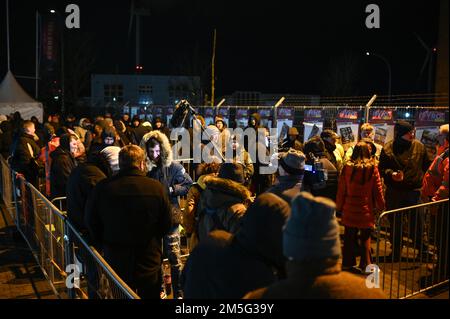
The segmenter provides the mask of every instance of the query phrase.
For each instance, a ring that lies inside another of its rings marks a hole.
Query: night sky
[[[366,51],[376,52],[390,61],[392,68],[392,94],[424,92],[426,77],[418,79],[426,53],[414,34],[418,34],[430,47],[436,46],[438,29],[439,1],[435,0],[415,2],[411,1],[293,1],[289,0],[267,1],[237,1],[149,0],[150,16],[144,18],[142,33],[143,42],[142,55],[144,73],[157,75],[180,74],[184,70],[203,71],[203,78],[209,81],[213,31],[217,27],[216,75],[216,96],[224,95],[239,90],[254,90],[266,93],[323,94],[325,80],[330,71],[330,65],[340,64],[343,56],[349,57],[355,67],[355,93],[359,95],[386,94],[388,78],[386,65],[377,58],[364,56]],[[19,75],[34,75],[35,9],[46,12],[53,6],[63,13],[66,4],[75,3],[81,7],[81,30],[65,32],[78,32],[92,38],[96,61],[92,71],[96,73],[134,73],[134,31],[128,41],[128,34],[130,1],[40,1],[10,0],[12,72]],[[371,3],[379,4],[381,12],[381,29],[366,29],[365,24],[365,7]],[[1,0],[0,16],[1,20],[0,75],[4,75],[6,71],[5,1]],[[20,80],[24,86],[29,87],[29,80]]]

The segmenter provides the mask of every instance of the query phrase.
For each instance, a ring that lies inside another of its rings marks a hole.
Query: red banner
[[[359,117],[359,112],[358,110],[354,110],[347,109],[343,110],[340,110],[337,115],[336,121],[345,122],[357,122]]]
[[[382,123],[391,124],[394,122],[393,113],[394,111],[391,109],[371,109],[369,115],[369,122],[374,123]]]

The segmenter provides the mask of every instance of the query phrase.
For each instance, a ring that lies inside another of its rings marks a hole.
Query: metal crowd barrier
[[[68,280],[74,285],[68,285],[69,298],[94,299],[139,299],[139,297],[115,272],[107,263],[96,249],[88,245],[84,239],[72,225],[66,220],[66,234],[65,238],[66,248],[66,259],[71,266],[69,271],[73,271],[72,280]]]
[[[376,264],[381,272],[379,276],[380,286],[390,298],[408,298],[443,284],[449,281],[448,265],[449,217],[448,207],[449,199],[383,212],[377,219],[377,235]]]
[[[2,197],[15,222],[17,228],[27,243],[54,291],[60,298],[119,299],[139,299],[138,295],[119,277],[96,250],[88,244],[69,222],[64,214],[20,174],[15,173],[3,159],[1,159],[2,179]],[[65,198],[60,198],[55,201],[61,205],[64,203]]]

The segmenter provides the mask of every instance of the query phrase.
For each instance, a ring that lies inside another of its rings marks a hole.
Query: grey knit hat
[[[341,248],[339,236],[339,227],[335,215],[335,203],[329,199],[322,197],[316,197],[306,192],[302,192],[293,200],[291,208],[291,215],[285,226],[283,234],[283,253],[289,260],[302,261],[308,261],[341,256]]]

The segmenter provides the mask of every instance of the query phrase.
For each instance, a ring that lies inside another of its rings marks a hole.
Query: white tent
[[[8,72],[3,80],[0,85],[0,114],[9,115],[17,111],[21,114],[22,118],[27,120],[31,118],[32,116],[36,116],[41,123],[43,120],[43,107],[41,103],[35,100],[27,94],[17,81],[11,71]]]

